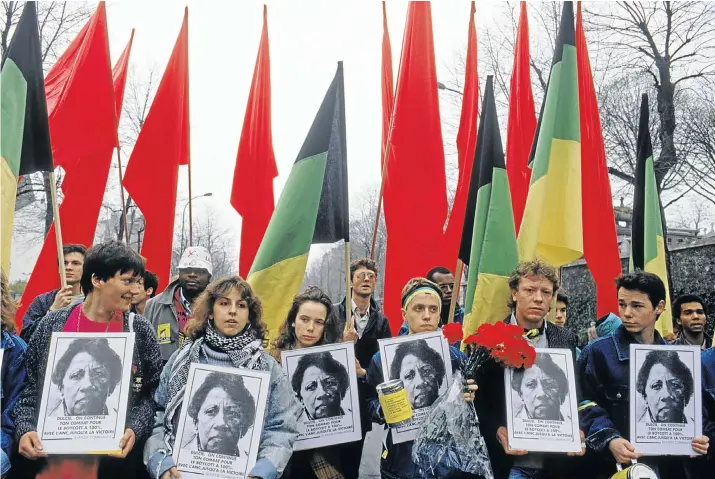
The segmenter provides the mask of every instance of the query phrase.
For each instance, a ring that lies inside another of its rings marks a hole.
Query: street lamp
[[[457,94],[463,97],[463,93],[461,91],[447,87],[444,83],[440,82],[437,82],[437,86],[439,90],[443,90],[452,92]]]
[[[189,200],[185,205],[183,209],[182,216],[182,226],[181,243],[181,247],[184,248],[184,237],[185,217],[186,209],[189,204],[195,199],[206,197],[211,197],[213,192],[209,192],[202,195],[199,195],[189,199]],[[190,234],[189,242],[189,246],[192,246],[192,235]]]

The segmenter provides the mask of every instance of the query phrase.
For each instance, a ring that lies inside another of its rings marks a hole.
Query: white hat
[[[179,270],[187,268],[198,268],[207,270],[209,274],[213,274],[212,260],[207,248],[200,246],[193,246],[185,249],[179,262],[178,268]]]

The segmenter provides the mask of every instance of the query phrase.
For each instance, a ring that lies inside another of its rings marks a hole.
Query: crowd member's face
[[[662,312],[665,303],[662,301],[654,308],[647,294],[637,290],[630,290],[623,288],[619,288],[618,292],[619,308],[619,315],[626,330],[631,334],[640,335],[649,330],[653,329],[658,315]]]
[[[248,323],[249,319],[249,307],[241,292],[236,288],[232,288],[226,295],[216,299],[211,317],[214,321],[215,326],[219,333],[226,337],[233,337],[242,332]]]
[[[522,378],[520,393],[525,406],[530,417],[534,419],[551,420],[558,420],[560,417],[560,399],[557,381],[553,378],[545,373],[542,369],[535,365],[530,368],[526,369]]]
[[[62,392],[69,415],[99,415],[103,413],[110,387],[110,379],[108,369],[87,352],[81,352],[72,359],[62,381]]]
[[[449,273],[447,274],[437,273],[433,275],[434,281],[439,287],[443,294],[443,300],[442,298],[443,307],[449,307],[450,305],[453,292],[454,280],[453,274]]]
[[[400,370],[400,377],[407,392],[409,401],[413,408],[418,409],[430,406],[437,399],[439,390],[439,384],[437,378],[437,371],[433,365],[411,354],[409,354],[404,357]]]
[[[681,304],[681,312],[678,321],[683,329],[695,334],[703,333],[706,323],[706,317],[702,303],[696,302],[689,302]]]
[[[556,313],[554,323],[559,326],[564,327],[566,323],[566,319],[567,315],[566,311],[567,307],[565,302],[560,301],[556,301]]]
[[[135,296],[132,304],[135,305],[142,304],[148,300],[153,293],[153,288],[145,289],[143,277],[138,280],[138,286],[139,286],[137,295]]]
[[[307,301],[300,305],[296,316],[295,325],[295,332],[298,348],[314,346],[322,339],[325,325],[326,317],[328,312],[326,306],[318,302],[311,301]]]
[[[68,285],[73,285],[80,282],[83,273],[84,255],[78,252],[75,252],[64,255],[64,270],[66,279]]]
[[[338,380],[334,376],[330,375],[317,366],[310,366],[305,371],[301,385],[300,394],[304,405],[307,411],[313,419],[319,419],[336,416],[340,415],[340,404],[341,400]]]
[[[93,275],[93,282],[94,290],[101,299],[100,299],[104,308],[109,311],[120,312],[128,311],[133,303],[141,288],[139,285],[140,276],[133,271],[129,271],[124,273],[117,272],[115,275],[107,280],[98,280]]]
[[[200,268],[184,268],[179,271],[179,284],[184,293],[194,297],[204,291],[210,282],[211,276],[206,269]]]
[[[377,277],[376,273],[371,270],[364,267],[361,267],[356,270],[352,278],[352,291],[361,296],[371,296],[375,290]]]
[[[440,316],[440,301],[435,295],[428,293],[420,293],[413,298],[402,311],[403,319],[407,321],[410,333],[435,332],[439,324]]]
[[[214,387],[207,395],[198,412],[195,422],[201,450],[218,454],[235,455],[242,428],[243,415],[240,405],[222,387]]]
[[[645,398],[653,418],[658,422],[676,422],[681,421],[686,402],[684,382],[674,375],[670,370],[660,363],[656,363],[651,369],[647,381],[645,391]]]
[[[554,292],[554,286],[552,281],[542,275],[536,276],[526,276],[520,279],[517,290],[512,290],[512,298],[516,303],[516,318],[527,323],[538,325],[548,313]]]

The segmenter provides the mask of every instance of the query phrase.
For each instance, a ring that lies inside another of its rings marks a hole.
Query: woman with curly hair
[[[2,333],[1,346],[4,351],[2,358],[2,398],[1,402],[2,416],[2,449],[0,453],[0,473],[4,479],[11,466],[9,458],[14,444],[14,424],[10,417],[9,413],[14,407],[26,382],[25,359],[25,353],[27,349],[26,343],[16,335],[14,319],[16,304],[10,294],[9,285],[4,270],[0,270],[1,302],[1,327]]]
[[[298,435],[297,422],[301,409],[280,366],[261,348],[266,332],[266,326],[262,319],[261,303],[249,284],[237,275],[215,281],[198,297],[194,305],[194,318],[187,323],[184,332],[186,338],[179,350],[172,354],[164,368],[155,398],[159,408],[152,437],[148,440],[144,450],[144,461],[151,477],[155,479],[176,479],[180,476],[172,457],[176,441],[176,430],[184,396],[185,388],[191,363],[250,369],[270,372],[271,380],[256,464],[250,472],[248,477],[267,479],[280,476],[290,458],[294,442]]]

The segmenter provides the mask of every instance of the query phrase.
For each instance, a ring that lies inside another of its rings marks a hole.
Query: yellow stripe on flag
[[[267,324],[269,332],[269,345],[277,338],[278,331],[281,325],[285,320],[292,303],[294,296],[298,294],[303,280],[308,259],[308,253],[284,260],[254,273],[250,274],[247,280],[253,288],[254,292],[261,300],[263,311],[263,320]]]
[[[508,306],[510,291],[508,283],[508,277],[486,273],[479,273],[477,279],[477,284],[472,305],[471,312],[465,316],[463,328],[465,337],[475,332],[481,324],[490,323],[494,323],[504,320],[510,313],[510,309]]]
[[[664,240],[662,236],[656,236],[657,246],[657,256],[646,264],[644,266],[644,270],[657,275],[663,282],[665,286],[666,296],[666,303],[664,311],[659,317],[655,326],[659,333],[663,336],[673,332],[672,314],[671,305],[671,299],[669,293],[669,286],[666,263],[666,256]]]
[[[9,274],[12,236],[14,213],[17,185],[17,178],[10,169],[4,157],[0,157],[0,197],[1,201],[0,216],[0,264],[6,273]]]

